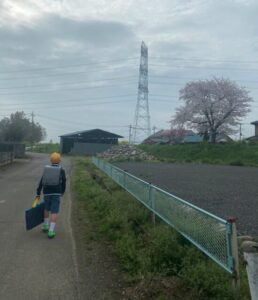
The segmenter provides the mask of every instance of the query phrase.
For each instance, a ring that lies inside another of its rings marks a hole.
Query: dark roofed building
[[[258,140],[258,121],[253,121],[255,122],[251,122],[250,124],[255,126],[255,135],[250,137],[246,138],[247,141],[252,141],[257,142]]]
[[[94,129],[90,130],[80,131],[60,136],[60,144],[61,154],[88,155],[94,155],[97,153],[103,152],[113,146],[118,144],[118,139],[123,137],[119,135],[99,129]]]

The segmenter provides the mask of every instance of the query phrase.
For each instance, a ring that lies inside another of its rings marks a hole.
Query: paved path
[[[57,224],[57,235],[55,239],[50,240],[41,232],[39,227],[27,232],[24,225],[24,210],[31,206],[32,199],[35,195],[35,190],[39,179],[42,173],[43,166],[48,162],[48,156],[43,154],[33,154],[32,160],[28,162],[19,162],[5,169],[0,169],[0,299],[7,300],[22,300],[26,299],[41,300],[61,299],[64,300],[74,300],[79,299],[77,284],[78,280],[75,256],[75,252],[70,223],[70,216],[71,200],[70,196],[69,179],[67,190],[62,201],[60,217]],[[64,159],[63,164],[69,176],[71,166],[68,159]]]

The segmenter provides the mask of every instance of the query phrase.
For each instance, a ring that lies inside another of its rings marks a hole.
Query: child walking
[[[43,176],[42,176],[37,189],[37,197],[40,197],[41,192],[43,187],[44,202],[45,204],[44,219],[44,223],[42,227],[42,231],[48,233],[48,238],[54,238],[56,234],[55,227],[60,206],[60,197],[64,194],[66,187],[66,177],[65,170],[60,166],[61,161],[61,157],[59,153],[53,152],[50,157],[51,165],[47,165],[44,167]]]

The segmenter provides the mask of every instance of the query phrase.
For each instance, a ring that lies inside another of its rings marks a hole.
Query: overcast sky
[[[34,112],[36,121],[47,129],[47,140],[58,141],[59,135],[79,130],[98,128],[122,135],[128,139],[129,126],[133,121],[137,98],[137,91],[139,72],[140,48],[142,40],[147,44],[149,52],[149,101],[151,126],[165,129],[169,127],[169,121],[179,105],[178,92],[188,80],[209,79],[213,76],[224,77],[236,81],[239,85],[247,87],[254,100],[251,113],[243,120],[243,133],[246,137],[254,134],[254,129],[250,122],[258,119],[258,0],[88,0],[0,0],[0,118],[20,109],[29,115]]]

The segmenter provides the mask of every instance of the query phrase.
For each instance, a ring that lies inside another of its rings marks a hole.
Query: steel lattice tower
[[[151,135],[150,116],[149,112],[148,93],[148,49],[144,42],[142,42],[141,47],[141,53],[139,73],[138,94],[137,102],[134,119],[132,137],[132,144],[138,144]]]

